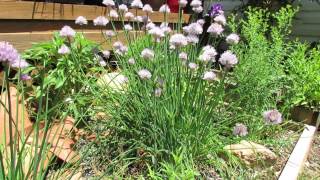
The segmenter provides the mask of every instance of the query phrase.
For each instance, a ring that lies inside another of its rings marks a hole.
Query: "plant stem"
[[[10,163],[11,169],[10,174],[11,172],[11,178],[15,179],[15,157],[15,150],[14,146],[15,144],[13,141],[13,123],[12,112],[11,103],[10,90],[9,77],[10,69],[7,64],[5,67],[5,72],[6,76],[5,77],[7,93],[8,101],[8,108],[9,126],[9,137],[10,155],[11,160]]]

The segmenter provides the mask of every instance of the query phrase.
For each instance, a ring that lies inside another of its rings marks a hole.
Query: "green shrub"
[[[314,109],[319,109],[320,105],[320,70],[319,72],[320,64],[320,47],[309,49],[309,45],[297,42],[292,47],[292,53],[290,53],[288,59],[285,63],[285,68],[287,75],[288,82],[286,91],[284,96],[284,101],[286,104],[286,108],[291,108],[295,106],[305,106]]]
[[[277,102],[281,99],[281,92],[285,83],[285,73],[283,67],[283,62],[285,61],[291,45],[287,38],[292,19],[296,11],[289,6],[281,9],[278,13],[270,15],[266,10],[249,8],[245,16],[247,18],[241,19],[239,23],[233,18],[233,22],[230,26],[234,29],[239,31],[242,36],[242,41],[239,45],[232,48],[235,51],[239,58],[239,65],[234,69],[233,80],[235,87],[231,89],[228,95],[231,101],[235,107],[240,107],[246,111],[251,111],[258,114],[266,108],[275,107]],[[276,23],[272,26],[268,23],[272,16]]]

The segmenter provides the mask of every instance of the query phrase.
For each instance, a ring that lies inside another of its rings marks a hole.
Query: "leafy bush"
[[[239,65],[234,70],[233,78],[234,76],[235,87],[231,89],[229,95],[232,103],[240,103],[238,104],[234,104],[235,107],[241,107],[246,111],[252,111],[258,113],[267,108],[275,107],[277,102],[281,99],[281,94],[285,81],[284,62],[291,46],[287,41],[287,36],[290,32],[289,28],[293,17],[296,11],[289,6],[270,16],[266,10],[249,8],[244,19],[240,19],[240,22],[236,21],[234,17],[230,26],[235,30],[238,30],[242,36],[243,40],[239,45],[232,48],[235,51],[239,58]],[[272,16],[276,23],[271,27],[268,22]]]
[[[285,68],[287,73],[288,80],[287,89],[284,100],[285,98],[286,107],[289,108],[300,105],[308,107],[314,109],[319,109],[320,105],[320,93],[319,89],[320,85],[320,70],[319,72],[320,64],[320,47],[309,49],[309,46],[307,44],[303,44],[297,41],[292,48],[292,52],[289,56],[285,64]]]
[[[52,153],[68,156],[64,159],[69,162],[73,160],[73,155],[61,151],[61,146],[68,147],[73,142],[70,138],[71,130],[75,122],[70,122],[67,126],[65,121],[67,115],[71,115],[79,121],[85,117],[88,113],[88,106],[92,105],[93,97],[85,97],[87,85],[93,82],[96,78],[94,73],[102,69],[97,60],[98,56],[92,51],[99,48],[99,46],[89,41],[80,34],[75,34],[75,37],[63,37],[56,34],[52,42],[42,43],[34,45],[31,49],[27,50],[21,57],[11,45],[5,42],[0,42],[0,59],[5,70],[1,92],[1,115],[4,119],[1,123],[1,132],[0,157],[0,173],[1,179],[45,179],[49,168],[49,163],[55,164],[56,161]],[[13,72],[16,72],[16,76],[12,80],[9,75]],[[76,163],[71,165],[77,168],[78,164]],[[71,168],[69,164],[62,166]],[[70,130],[69,131],[65,130],[66,125]],[[61,50],[64,45],[64,52]],[[28,64],[24,59],[27,59]]]
[[[61,37],[56,33],[54,36],[52,41],[36,44],[31,48],[25,51],[22,58],[28,59],[34,66],[31,70],[33,85],[29,90],[31,92],[28,99],[32,105],[38,107],[37,100],[41,93],[41,88],[46,90],[51,94],[47,100],[50,106],[55,106],[60,100],[65,100],[67,108],[65,112],[69,110],[73,111],[72,115],[77,117],[79,113],[86,111],[88,106],[90,106],[92,97],[85,96],[89,84],[94,83],[97,75],[103,68],[99,64],[100,59],[102,58],[99,54],[99,45],[90,41],[84,37],[82,33],[77,33],[72,40]],[[70,52],[65,54],[59,53],[59,50],[64,44]],[[71,110],[70,102],[77,106],[77,109],[72,109]],[[76,112],[78,108],[85,108],[80,112]]]

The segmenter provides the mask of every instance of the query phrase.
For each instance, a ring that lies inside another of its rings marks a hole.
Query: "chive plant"
[[[219,56],[213,45],[222,40],[229,34],[225,30],[226,20],[221,10],[211,19],[211,25],[206,33],[210,33],[209,43],[203,47],[199,45],[199,35],[203,33],[203,21],[195,21],[183,27],[182,15],[183,11],[180,7],[178,24],[174,30],[169,26],[167,21],[170,11],[167,5],[159,8],[164,15],[164,22],[159,26],[147,21],[140,25],[145,28],[146,32],[137,37],[135,33],[137,29],[129,30],[124,27],[129,47],[118,41],[113,44],[113,51],[119,67],[119,77],[125,77],[120,91],[116,90],[111,86],[112,80],[107,80],[103,86],[94,88],[92,92],[97,99],[97,106],[112,118],[101,121],[102,126],[107,126],[110,131],[110,136],[102,144],[109,144],[115,152],[111,152],[118,161],[129,161],[129,166],[142,159],[152,164],[153,168],[160,167],[160,163],[173,161],[171,154],[179,154],[180,150],[184,149],[185,158],[193,158],[198,161],[205,156],[212,147],[219,149],[224,144],[219,140],[227,128],[224,123],[232,126],[236,122],[228,122],[223,118],[226,114],[224,100],[226,87],[233,68],[237,66],[238,61],[236,55],[230,50],[224,52]],[[236,46],[239,41],[239,36],[233,32],[232,36],[228,36],[228,43],[232,46]],[[201,2],[194,2],[197,12],[201,7]],[[113,81],[118,81],[116,76]]]

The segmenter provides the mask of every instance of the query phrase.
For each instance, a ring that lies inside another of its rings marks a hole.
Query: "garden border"
[[[308,154],[312,146],[312,143],[316,133],[318,126],[305,125],[305,129],[304,130],[300,136],[292,152],[289,157],[289,158],[278,179],[279,180],[293,180],[298,178],[300,172],[303,168],[305,162],[308,156]],[[318,117],[318,122],[320,119],[320,114]]]

